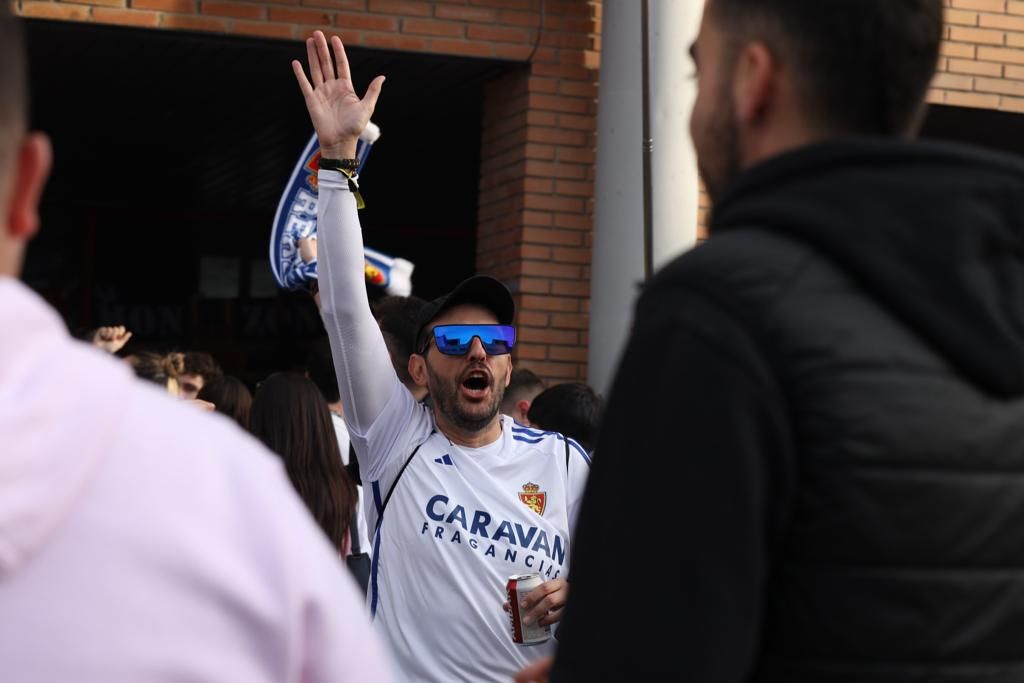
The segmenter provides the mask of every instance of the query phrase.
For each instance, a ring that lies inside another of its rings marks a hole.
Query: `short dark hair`
[[[356,508],[357,492],[355,485],[343,466],[337,438],[326,403],[312,381],[296,373],[277,373],[269,377],[259,385],[254,396],[250,418],[250,431],[283,460],[287,475],[319,526],[338,550],[342,549],[352,516]]]
[[[576,440],[588,451],[592,450],[596,440],[603,409],[603,400],[589,385],[582,383],[561,383],[548,388],[535,397],[527,414],[530,422],[543,430],[557,432]]]
[[[734,49],[751,40],[761,40],[778,56],[791,64],[800,98],[809,123],[835,134],[901,136],[915,132],[924,110],[924,99],[936,68],[943,29],[943,0],[708,0],[707,10]]]
[[[0,10],[0,172],[4,169],[14,154],[14,146],[21,131],[25,128],[28,117],[28,94],[26,56],[21,20],[11,14],[10,3],[2,3]]]
[[[527,368],[517,368],[512,370],[509,383],[505,390],[503,405],[509,406],[520,400],[520,398],[530,393],[537,394],[544,390],[545,384],[543,380],[531,370]]]
[[[417,323],[419,314],[427,302],[419,297],[384,296],[376,300],[373,305],[373,313],[381,330],[390,354],[393,366],[401,382],[408,386],[414,383],[408,371],[408,359],[416,350],[413,345],[417,330]]]
[[[212,403],[216,411],[230,417],[244,429],[248,431],[252,401],[252,396],[247,386],[240,379],[227,375],[222,375],[213,378],[204,384],[197,394],[198,399]]]
[[[184,374],[190,374],[199,375],[206,381],[223,374],[222,369],[210,353],[190,351],[184,353]]]

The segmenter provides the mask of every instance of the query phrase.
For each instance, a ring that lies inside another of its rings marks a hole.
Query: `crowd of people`
[[[943,39],[943,0],[708,0],[693,55],[699,89],[690,128],[713,207],[709,242],[669,263],[644,289],[608,403],[585,383],[552,384],[511,361],[517,341],[515,299],[503,283],[481,273],[434,300],[388,296],[370,302],[365,287],[355,150],[385,85],[379,76],[358,96],[341,40],[316,31],[306,42],[307,61],[291,65],[321,146],[317,216],[315,297],[327,336],[311,345],[302,370],[275,372],[250,388],[205,352],[132,352],[131,331],[113,324],[72,340],[55,312],[17,279],[26,245],[38,228],[38,206],[53,154],[47,136],[26,130],[27,72],[18,21],[0,9],[0,317],[0,380],[0,669],[5,680],[162,681],[815,681],[1009,681],[1018,677],[1023,556],[1014,534],[1024,520],[1024,259],[1024,162],[994,153],[913,140]],[[510,613],[555,633],[547,642],[524,647],[510,636]],[[506,601],[505,580],[530,573],[541,580],[517,605]]]

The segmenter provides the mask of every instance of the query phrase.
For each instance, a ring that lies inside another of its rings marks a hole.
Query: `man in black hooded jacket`
[[[551,676],[554,681],[966,682],[1024,680],[1024,278],[1024,164],[1015,159],[959,147],[909,142],[920,121],[942,34],[942,0],[708,0],[695,52],[699,93],[691,124],[702,175],[715,203],[709,241],[664,268],[640,297],[632,334],[611,393],[573,548],[572,591]]]

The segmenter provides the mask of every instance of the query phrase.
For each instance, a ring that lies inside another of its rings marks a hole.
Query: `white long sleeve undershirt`
[[[348,188],[348,180],[338,171],[319,171],[318,229],[318,262],[322,318],[330,341],[346,423],[355,435],[365,435],[398,389],[405,390],[394,370],[383,337],[370,309],[365,287],[363,240],[355,198]]]

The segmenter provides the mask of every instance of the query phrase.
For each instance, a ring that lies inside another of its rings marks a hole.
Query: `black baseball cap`
[[[446,310],[460,304],[474,304],[486,308],[494,313],[500,325],[509,325],[513,323],[515,312],[515,305],[511,294],[502,282],[490,276],[478,275],[466,279],[450,292],[429,302],[421,308],[416,319],[416,332],[412,347],[419,353],[418,345],[420,337],[429,324]]]

